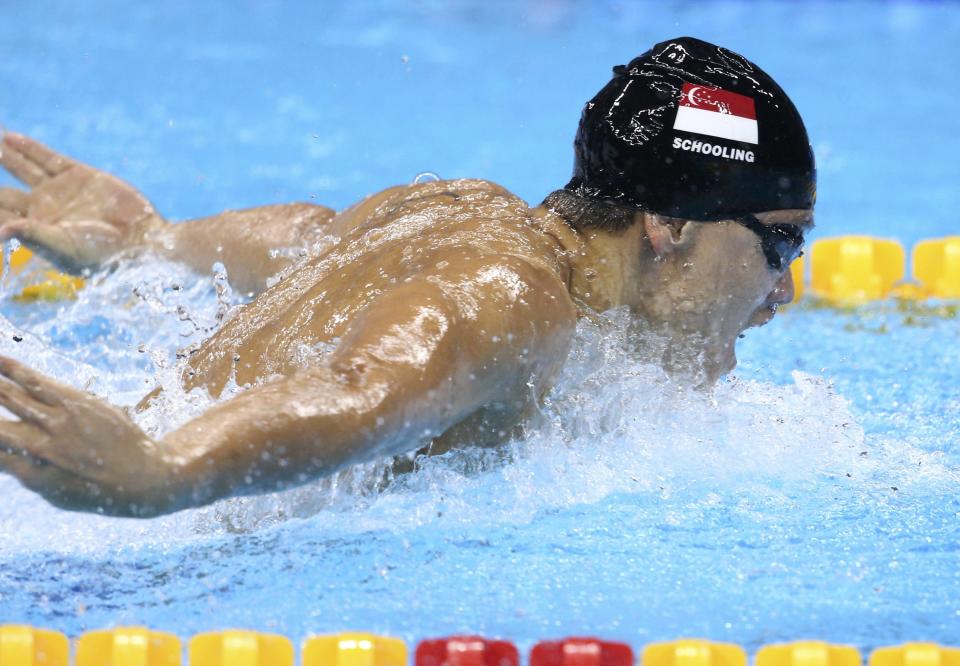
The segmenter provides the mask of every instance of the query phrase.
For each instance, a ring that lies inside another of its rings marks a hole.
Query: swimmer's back
[[[187,378],[186,385],[204,384],[216,395],[234,370],[239,384],[266,376],[294,371],[297,364],[309,363],[314,350],[336,342],[366,307],[399,284],[424,279],[434,284],[451,282],[458,272],[488,262],[508,261],[513,268],[527,266],[542,274],[561,276],[555,241],[536,227],[526,203],[500,186],[484,180],[466,179],[395,187],[373,195],[340,213],[330,222],[328,244],[241,310],[199,349],[191,360],[192,378]],[[243,349],[245,358],[235,359]]]
[[[540,245],[541,233],[530,233],[530,209],[524,201],[498,184],[483,179],[459,179],[393,187],[371,196],[338,214],[331,223],[330,233],[345,238],[361,238],[378,246],[386,246],[407,240],[429,237],[434,241],[433,248],[455,245],[467,245],[492,254],[512,254],[537,263],[543,259],[543,249]]]

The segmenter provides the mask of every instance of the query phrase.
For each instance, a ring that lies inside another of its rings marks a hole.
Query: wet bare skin
[[[362,329],[357,320],[369,307],[393,292],[402,292],[409,302],[435,303],[439,308],[453,307],[462,317],[471,307],[465,303],[480,282],[505,290],[514,279],[522,289],[545,279],[557,280],[555,298],[526,295],[536,319],[556,319],[554,299],[562,293],[565,268],[558,242],[532,223],[526,204],[499,187],[486,181],[464,180],[392,188],[331,219],[323,228],[334,244],[316,257],[308,259],[229,320],[190,357],[191,374],[185,378],[185,387],[204,386],[216,396],[235,371],[238,384],[252,383],[272,375],[287,375],[302,367],[306,349],[341,340],[340,350],[352,348],[350,335]],[[516,297],[504,294],[503,309],[515,307]],[[572,305],[568,296],[565,305],[569,317]],[[342,352],[333,355],[341,363]]]
[[[304,248],[324,235],[340,238],[331,248],[306,261],[243,308],[191,356],[185,387],[205,386],[216,396],[235,371],[237,382],[256,385],[154,443],[118,409],[40,375],[9,359],[0,360],[0,403],[20,419],[0,424],[4,468],[61,507],[137,515],[154,515],[241,492],[260,492],[307,481],[365,459],[405,452],[455,429],[460,434],[507,430],[549,386],[564,360],[577,316],[564,280],[563,248],[519,199],[490,182],[465,180],[390,189],[335,217],[324,208],[274,207],[167,226],[143,199],[134,225],[102,223],[92,244],[79,253],[92,226],[86,218],[102,216],[92,196],[60,202],[66,213],[37,220],[35,203],[7,190],[6,222],[0,237],[17,236],[65,267],[91,266],[121,250],[144,246],[179,256],[199,268],[221,259],[233,276],[259,287],[279,268],[262,260],[277,241],[270,228],[289,228],[291,212],[314,222],[302,225],[304,237],[283,239]],[[35,197],[56,198],[55,179],[70,175],[70,167],[40,174],[53,157],[43,147],[15,134],[4,138],[3,165],[21,177],[32,150],[37,173],[26,172]],[[80,165],[70,193],[83,192],[82,179],[138,202],[126,185]],[[328,360],[311,362],[302,349],[324,344],[336,346]],[[116,200],[116,193],[97,196],[103,201]],[[204,241],[215,256],[202,252]],[[220,232],[216,246],[208,239]]]
[[[147,517],[235,495],[264,492],[305,482],[361,461],[407,452],[432,441],[438,451],[462,442],[485,443],[501,440],[550,387],[567,356],[578,312],[627,305],[651,327],[683,345],[700,347],[710,381],[732,368],[735,336],[769,316],[771,304],[792,299],[790,276],[767,269],[754,235],[738,225],[689,225],[678,231],[668,221],[646,213],[625,233],[578,232],[544,207],[532,208],[499,186],[480,180],[444,181],[388,189],[340,213],[307,204],[268,206],[172,225],[163,220],[144,197],[125,182],[56,153],[29,138],[9,133],[0,145],[0,164],[31,188],[29,192],[0,187],[0,240],[15,236],[65,269],[95,268],[122,252],[153,250],[207,273],[218,260],[226,266],[232,285],[257,295],[190,354],[183,384],[219,395],[230,378],[253,387],[154,442],[122,411],[0,356],[0,403],[18,418],[0,422],[0,466],[59,507]],[[774,211],[763,221],[811,224],[808,211]]]

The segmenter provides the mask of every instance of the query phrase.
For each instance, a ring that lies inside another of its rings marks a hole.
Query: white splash
[[[678,521],[687,506],[709,505],[745,491],[758,502],[790,503],[799,491],[819,492],[850,473],[864,494],[883,481],[892,464],[882,453],[863,457],[864,435],[846,402],[825,379],[797,372],[788,386],[728,378],[710,395],[675,385],[658,368],[629,356],[629,320],[622,311],[580,322],[573,351],[560,380],[526,435],[499,450],[468,449],[417,461],[418,471],[390,480],[389,462],[370,463],[287,492],[228,500],[206,507],[146,522],[60,512],[0,473],[0,532],[7,534],[0,551],[98,552],[111,547],[178,546],[221,533],[259,529],[295,518],[308,520],[315,529],[349,533],[373,530],[405,530],[422,525],[525,524],[542,512],[596,502],[618,493],[634,494],[652,505],[674,502]],[[212,401],[204,392],[185,393],[180,387],[176,349],[201,341],[222,321],[225,295],[214,276],[199,277],[174,263],[142,260],[93,277],[77,300],[52,307],[0,304],[10,318],[0,317],[2,353],[13,355],[41,371],[126,407],[158,385],[164,396],[136,418],[149,433],[164,432],[205,409]],[[921,473],[932,477],[950,473],[929,456]],[[907,444],[897,444],[889,456],[920,455]],[[22,340],[14,346],[5,344],[15,335]]]

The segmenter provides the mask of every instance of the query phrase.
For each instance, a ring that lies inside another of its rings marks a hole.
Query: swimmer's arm
[[[230,283],[241,292],[255,294],[265,289],[269,279],[305,255],[323,236],[335,214],[333,210],[322,206],[304,203],[293,203],[230,211],[216,215],[180,223],[159,225],[144,237],[141,248],[152,250],[168,258],[185,263],[198,272],[209,273],[213,265],[219,262],[225,267]]]
[[[410,451],[486,406],[510,412],[546,390],[565,359],[575,324],[575,311],[563,283],[556,276],[511,258],[469,260],[458,256],[458,265],[414,279],[380,297],[360,314],[329,363],[251,389],[214,407],[158,441],[150,440],[124,413],[92,396],[49,379],[10,360],[0,359],[0,404],[18,416],[20,421],[0,421],[0,466],[19,478],[21,482],[63,508],[136,516],[158,515],[236,495],[264,492],[296,485],[330,474],[351,464]]]
[[[297,259],[298,252],[309,247],[321,237],[334,212],[328,208],[307,204],[276,205],[236,211],[172,225],[160,216],[146,197],[129,184],[105,172],[69,158],[28,137],[7,132],[0,143],[0,164],[29,189],[0,187],[0,241],[15,237],[62,269],[74,273],[95,269],[119,254],[152,249],[165,256],[186,263],[199,272],[208,273],[216,262],[223,263],[234,286],[247,293],[264,289],[269,278]]]

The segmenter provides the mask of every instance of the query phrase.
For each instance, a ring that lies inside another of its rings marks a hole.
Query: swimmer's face
[[[676,249],[660,259],[670,276],[666,287],[659,295],[659,318],[678,334],[698,338],[703,346],[706,379],[712,382],[736,366],[735,346],[738,336],[749,328],[763,325],[772,319],[778,306],[792,302],[794,295],[794,286],[789,266],[774,267],[761,245],[760,235],[734,220],[713,223],[686,222],[676,241]],[[812,213],[805,210],[783,210],[757,213],[754,218],[763,225],[792,225],[780,228],[789,233],[806,232],[813,226]]]

